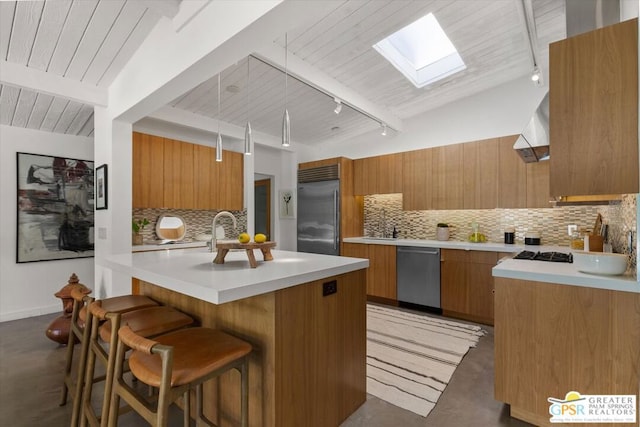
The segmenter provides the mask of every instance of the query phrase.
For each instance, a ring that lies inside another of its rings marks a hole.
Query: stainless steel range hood
[[[548,160],[549,156],[549,102],[548,98],[549,94],[547,93],[542,100],[526,127],[516,141],[514,145],[514,148],[523,160],[527,163],[535,162],[543,160]]]

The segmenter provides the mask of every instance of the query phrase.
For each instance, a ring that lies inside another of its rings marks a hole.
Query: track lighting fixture
[[[216,142],[216,162],[222,162],[222,139],[220,129],[220,121],[221,107],[220,109],[221,101],[221,91],[220,87],[221,81],[220,72],[218,75],[218,97],[217,101],[218,115],[217,113],[218,119],[218,128]]]
[[[285,68],[284,66],[285,74],[285,108],[283,117],[282,132],[282,147],[290,147],[290,121],[289,114],[287,108],[287,94],[288,72],[287,68],[288,52],[288,35],[289,34],[285,33]]]
[[[541,75],[539,68],[536,66],[533,71],[531,75],[531,79],[533,83],[537,85],[541,83],[540,81]]]
[[[381,127],[382,129],[381,134],[382,136],[386,136],[387,134],[387,128],[386,124],[382,123],[381,122]]]
[[[340,114],[340,113],[342,109],[342,103],[340,99],[336,98],[334,98],[335,103],[336,101],[336,106],[334,110],[334,112],[336,115]]]

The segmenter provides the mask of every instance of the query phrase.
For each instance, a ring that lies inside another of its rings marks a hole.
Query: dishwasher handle
[[[402,247],[398,247],[398,252],[407,253],[417,253],[431,255],[439,255],[440,251],[439,249],[429,248],[414,248]]]

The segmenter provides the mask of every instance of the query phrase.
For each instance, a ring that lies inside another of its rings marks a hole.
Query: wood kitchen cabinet
[[[550,181],[549,175],[550,165],[549,161],[543,161],[541,162],[527,163],[525,167],[526,171],[526,208],[551,208],[550,199],[551,199],[549,187]]]
[[[390,245],[343,243],[343,255],[360,258],[367,258],[370,262],[367,272],[367,297],[384,302],[397,302],[396,253],[396,246]]]
[[[354,194],[359,195],[382,194],[401,193],[403,191],[402,187],[403,173],[403,157],[402,153],[392,154],[358,159],[354,160]]]
[[[428,210],[433,208],[432,199],[432,175],[431,171],[432,165],[432,149],[423,149],[403,153],[403,210]]]
[[[462,209],[464,204],[463,163],[463,144],[454,144],[446,146],[432,148],[432,204],[434,209]]]
[[[487,140],[470,142],[463,144],[463,172],[464,186],[463,205],[464,209],[492,209],[497,207],[498,191],[498,139],[489,139]]]
[[[527,170],[524,162],[513,148],[517,135],[498,138],[498,202],[497,207],[502,208],[523,208],[527,207]]]
[[[637,18],[550,44],[550,93],[550,190],[552,196],[591,195],[634,193],[639,192],[638,179],[638,29]]]
[[[492,325],[494,317],[494,304],[493,300],[494,292],[492,269],[497,263],[499,253],[484,251],[474,251],[441,249],[441,305],[444,315]]]
[[[133,165],[132,174],[132,208],[160,208],[164,207],[164,143],[163,138],[135,132],[133,133],[132,156],[132,161]]]
[[[134,132],[132,152],[133,164],[132,172],[133,195],[133,208],[162,208],[220,210],[243,210],[243,154],[229,151],[223,151],[223,162],[215,162],[215,148]]]

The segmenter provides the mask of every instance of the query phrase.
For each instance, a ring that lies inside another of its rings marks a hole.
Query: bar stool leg
[[[88,355],[90,330],[92,326],[91,316],[86,316],[85,324],[82,336],[81,351],[78,367],[77,378],[75,386],[73,401],[72,418],[70,426],[75,427],[79,425],[82,401],[83,388],[86,363]],[[87,300],[86,302],[87,306],[91,300]]]
[[[245,356],[240,368],[241,380],[241,423],[242,427],[248,427],[248,358],[249,357]]]

